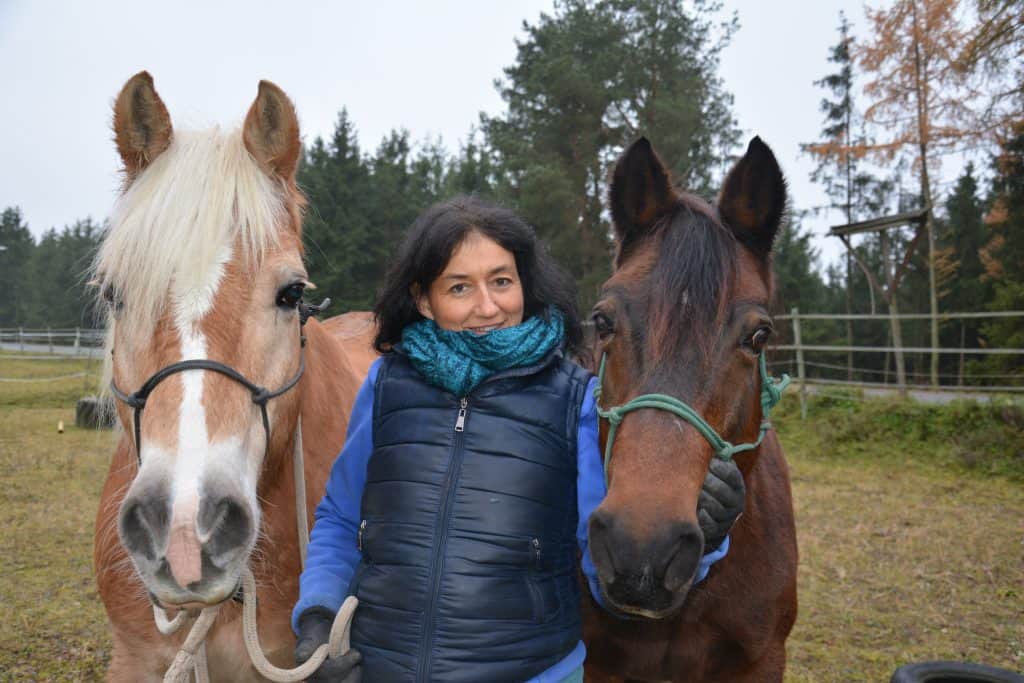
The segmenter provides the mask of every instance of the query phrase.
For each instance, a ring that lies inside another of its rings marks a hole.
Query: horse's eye
[[[772,333],[772,329],[769,327],[759,327],[748,339],[746,344],[754,354],[760,354],[767,343]]]
[[[119,311],[123,308],[123,303],[118,293],[112,284],[107,284],[104,288],[101,295],[103,299],[112,310]]]
[[[592,320],[594,324],[596,333],[601,340],[605,340],[614,333],[614,327],[610,319],[604,314],[600,312],[595,312],[592,316]]]
[[[278,292],[276,304],[280,306],[291,308],[296,308],[301,300],[304,292],[305,283],[300,282],[295,282],[284,287]]]

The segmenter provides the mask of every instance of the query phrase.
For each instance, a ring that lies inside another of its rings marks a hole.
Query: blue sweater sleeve
[[[577,489],[579,520],[577,531],[577,541],[582,554],[581,566],[592,595],[599,604],[604,605],[596,570],[588,548],[588,526],[590,516],[604,498],[607,492],[604,475],[603,458],[600,448],[597,410],[593,393],[597,379],[591,377],[581,409],[578,430],[577,457],[578,477]],[[727,536],[719,547],[708,552],[701,558],[696,573],[694,585],[704,580],[713,564],[726,556],[731,542]]]
[[[324,496],[317,507],[305,567],[300,577],[300,594],[292,615],[292,629],[298,634],[298,617],[308,608],[321,606],[335,613],[347,595],[349,583],[361,558],[357,543],[362,493],[365,486],[368,461],[373,449],[373,417],[374,387],[380,364],[379,359],[371,365],[367,378],[357,394],[349,421],[345,444],[333,465]]]
[[[588,526],[590,516],[604,498],[607,491],[604,477],[602,456],[600,452],[599,440],[598,419],[593,391],[596,385],[596,378],[591,378],[586,390],[578,423],[577,458],[577,496],[579,520],[577,530],[577,540],[581,553],[581,565],[592,595],[599,603],[603,604],[598,581],[597,571],[588,549]]]

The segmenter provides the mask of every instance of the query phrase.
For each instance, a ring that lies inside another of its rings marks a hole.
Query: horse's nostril
[[[150,561],[156,561],[156,548],[160,545],[167,532],[169,516],[165,499],[154,498],[137,499],[126,501],[120,517],[120,533],[125,547],[133,554],[138,555]]]
[[[664,567],[663,582],[668,591],[676,591],[683,587],[693,576],[698,565],[703,547],[703,537],[698,527],[692,524],[681,524],[677,529],[676,544],[671,547],[666,555],[667,561]]]
[[[253,527],[252,518],[245,503],[239,499],[229,496],[214,502],[202,501],[198,523],[199,537],[213,564],[223,569],[226,564],[248,545]]]
[[[615,569],[611,547],[612,540],[610,532],[612,517],[603,510],[598,509],[591,515],[588,530],[588,538],[591,557],[597,570],[599,578],[605,584],[611,583],[615,576]]]

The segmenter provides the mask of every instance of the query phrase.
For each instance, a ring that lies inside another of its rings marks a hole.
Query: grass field
[[[800,420],[794,397],[786,397],[775,419],[791,464],[800,548],[800,615],[789,643],[788,682],[886,681],[900,663],[930,659],[965,659],[1017,670],[1024,669],[1024,412],[1019,405],[928,407],[909,404],[827,399],[812,403],[807,421]],[[104,615],[93,584],[91,562],[93,518],[112,443],[112,433],[74,429],[73,401],[82,393],[83,378],[43,384],[0,383],[0,598],[7,617],[0,621],[0,681],[100,680],[109,654]],[[82,361],[29,362],[0,359],[0,378],[57,376],[85,371]],[[55,430],[59,419],[68,427],[63,435]]]

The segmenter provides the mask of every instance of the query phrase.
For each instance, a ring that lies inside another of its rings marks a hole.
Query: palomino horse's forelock
[[[176,132],[169,147],[135,178],[116,205],[93,267],[99,295],[110,294],[119,301],[118,323],[135,332],[150,331],[164,309],[169,291],[202,290],[211,273],[237,242],[244,252],[236,255],[258,263],[266,250],[276,244],[278,227],[295,219],[287,214],[287,191],[262,171],[244,147],[240,129],[224,135],[218,127],[202,132]]]

